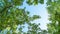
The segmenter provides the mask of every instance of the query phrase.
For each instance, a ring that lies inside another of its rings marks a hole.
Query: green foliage
[[[39,0],[39,3],[44,4],[44,0]]]
[[[37,5],[39,3],[44,4],[44,0],[27,0],[27,4],[32,5]]]
[[[51,1],[53,0],[48,0],[47,3],[47,8],[49,15],[50,13],[50,18],[48,19],[52,22],[47,25],[48,27],[48,32],[51,34],[59,34],[60,32],[60,3],[59,5],[60,1],[60,0],[55,0]]]
[[[32,21],[36,19],[41,18],[39,16],[35,15],[31,17],[29,16],[29,12],[24,10],[26,9],[24,8],[25,9],[20,9],[16,7],[19,6],[23,5],[24,0],[0,0],[0,28],[1,32],[5,30],[6,29],[9,31],[5,34],[10,34],[10,30],[12,30],[12,33],[15,34],[17,34],[15,32],[19,24],[20,25],[25,24],[25,23],[29,24],[31,20]],[[26,1],[28,5],[33,5],[34,4],[35,5],[39,3],[43,4],[43,0],[38,0],[40,1],[36,0],[28,0]],[[32,28],[31,31],[32,29],[31,33],[34,34],[35,33],[36,34],[38,32],[34,30],[37,29],[35,30],[39,30],[38,25],[34,24],[32,24],[30,28]],[[19,34],[23,33],[21,32],[19,32]],[[21,28],[20,30],[22,30]],[[4,34],[3,32],[2,34]],[[33,31],[33,32],[32,33],[32,31]]]
[[[28,27],[28,31],[26,32],[22,31],[23,28],[25,28],[21,25],[19,29],[20,30],[17,30],[13,32],[11,31],[13,30],[7,30],[7,29],[0,32],[0,34],[5,34],[3,33],[8,34],[23,34],[21,33],[26,34],[46,34],[48,32],[45,30],[41,30],[39,26],[41,24],[37,24],[33,23],[34,24],[30,23],[29,22],[27,29]]]

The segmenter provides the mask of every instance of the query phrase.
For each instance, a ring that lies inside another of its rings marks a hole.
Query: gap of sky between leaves
[[[48,13],[46,7],[46,0],[44,0],[44,4],[39,4],[35,6],[33,5],[29,6],[28,3],[27,5],[25,1],[23,4],[24,5],[19,7],[19,8],[23,8],[26,7],[26,11],[27,9],[30,13],[30,16],[34,15],[38,15],[42,17],[41,18],[33,21],[32,22],[37,24],[40,23],[40,28],[44,30],[47,30],[47,23],[49,23],[48,17]],[[23,30],[23,31],[28,29],[26,28],[24,29]],[[26,25],[26,24],[25,23],[25,25]]]

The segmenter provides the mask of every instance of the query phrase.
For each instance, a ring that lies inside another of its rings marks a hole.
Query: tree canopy
[[[51,1],[53,0],[48,0],[47,3],[47,8],[50,18],[48,19],[52,22],[46,26],[48,26],[48,30],[50,34],[59,34],[60,32],[60,6],[59,2],[60,4],[60,0],[55,0]]]
[[[1,31],[0,34],[4,34],[4,30],[6,34],[60,34],[60,0],[46,0],[47,1],[46,4],[47,5],[46,7],[49,15],[49,21],[51,21],[49,24],[47,24],[47,26],[48,27],[47,30],[41,30],[39,26],[41,24],[31,23],[31,21],[35,20],[35,19],[41,18],[40,16],[37,15],[29,16],[30,12],[28,10],[25,10],[27,8],[25,7],[22,9],[22,8],[18,8],[19,6],[22,6],[24,1],[26,1],[26,2],[28,5],[31,6],[31,5],[38,5],[40,3],[40,4],[44,4],[44,0],[0,0],[0,30]],[[28,27],[27,28],[29,30],[27,32],[24,32],[22,31],[25,26],[21,26],[24,25],[26,23]],[[17,31],[16,31],[18,29],[19,32],[17,33]],[[17,27],[19,26],[20,28]],[[7,31],[5,31],[7,29]],[[20,25],[20,26],[19,25]]]
[[[21,9],[20,7],[20,9],[16,7],[19,6],[23,5],[23,3],[25,0],[0,0],[0,30],[1,32],[5,30],[6,29],[10,31],[11,30],[12,30],[12,34],[18,34],[15,32],[19,24],[20,25],[27,23],[29,26],[29,28],[32,30],[28,30],[28,32],[26,34],[30,33],[28,34],[35,34],[33,33],[37,34],[41,33],[39,32],[40,30],[39,26],[37,24],[33,24],[29,21],[32,21],[36,19],[41,18],[37,15],[36,15],[31,16],[33,17],[29,16],[29,11],[26,11],[25,8]],[[26,0],[26,2],[28,5],[37,5],[39,3],[43,4],[44,2],[43,1],[45,0]],[[6,34],[10,34],[8,31]],[[22,34],[22,32],[17,33],[20,34]],[[22,29],[21,27],[20,32]],[[0,33],[3,34],[5,33]],[[24,32],[24,34],[25,34],[25,33]]]

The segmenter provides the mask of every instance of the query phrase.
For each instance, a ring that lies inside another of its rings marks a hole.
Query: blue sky
[[[33,22],[36,23],[40,23],[41,25],[39,26],[43,29],[44,29],[48,28],[46,27],[46,23],[50,22],[48,20],[48,14],[46,8],[46,6],[44,5],[38,4],[40,5],[34,6],[27,6],[26,8],[29,12],[30,10],[30,15],[37,15],[41,16],[41,19],[34,20]]]
[[[30,6],[24,3],[23,7],[24,6],[26,6],[26,10],[30,11],[30,15],[37,15],[41,16],[41,19],[34,20],[33,22],[36,23],[40,23],[41,24],[40,27],[42,29],[47,29],[47,25],[46,27],[47,23],[49,23],[48,18],[48,13],[46,9],[46,0],[44,0],[44,4],[39,4],[35,6],[33,5]]]
[[[43,29],[47,29],[47,25],[46,27],[47,23],[49,23],[48,17],[48,13],[46,9],[46,0],[44,0],[44,4],[39,4],[35,6],[33,5],[30,6],[24,2],[22,7],[19,8],[23,8],[26,7],[26,11],[27,9],[29,11],[31,16],[33,15],[37,15],[41,16],[41,19],[34,20],[33,23],[38,23],[36,24],[40,23],[40,28]]]

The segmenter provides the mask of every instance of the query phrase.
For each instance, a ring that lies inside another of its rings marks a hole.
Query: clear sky
[[[24,1],[23,5],[24,6],[19,8],[23,8],[26,7],[26,11],[27,9],[29,11],[31,16],[33,15],[37,15],[41,16],[41,19],[34,20],[33,22],[36,23],[40,23],[40,28],[43,29],[47,29],[47,25],[46,27],[47,23],[49,23],[48,18],[48,14],[46,8],[46,0],[44,0],[44,4],[39,4],[35,6],[33,5],[30,6],[25,3]]]
[[[48,28],[46,27],[46,23],[50,22],[48,20],[48,15],[47,11],[45,7],[45,5],[38,4],[40,5],[36,6],[31,6],[27,7],[27,11],[28,10],[31,12],[29,13],[33,15],[37,15],[41,16],[41,19],[34,20],[33,22],[36,23],[40,23],[41,25],[39,26],[43,29],[44,29]]]
[[[47,29],[46,25],[49,21],[48,20],[48,13],[46,9],[46,4],[46,0],[45,1],[45,2],[42,6],[42,4],[39,4],[36,6],[31,5],[33,6],[28,6],[26,3],[26,10],[30,11],[30,15],[37,15],[41,16],[41,19],[34,20],[33,22],[36,23],[40,23],[41,25],[40,24],[41,29]],[[24,4],[24,6],[25,6],[25,5]]]

